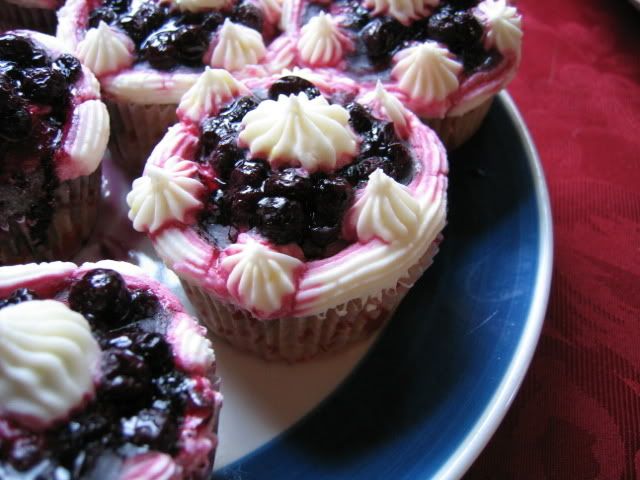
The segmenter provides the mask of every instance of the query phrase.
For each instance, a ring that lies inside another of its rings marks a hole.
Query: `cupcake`
[[[521,15],[505,0],[431,0],[399,2],[395,0],[355,0],[319,1],[299,0],[295,7],[295,53],[292,58],[295,65],[334,74],[349,76],[365,87],[370,89],[378,80],[406,106],[432,127],[448,147],[457,147],[471,137],[480,126],[490,107],[493,97],[512,80],[520,63],[521,43]]]
[[[56,15],[56,10],[61,6],[62,2],[57,0],[0,0],[0,31],[12,29],[29,29],[51,34],[55,33],[57,20]]]
[[[104,261],[78,267],[71,263],[30,264],[0,268],[0,478],[78,478],[140,480],[209,478],[217,443],[216,431],[221,400],[215,370],[215,358],[209,341],[202,334],[205,329],[186,313],[177,299],[160,284],[145,277],[137,267],[122,262]]]
[[[100,100],[99,85],[92,73],[64,49],[54,37],[28,31],[14,31],[0,35],[0,210],[0,265],[30,262],[36,260],[66,259],[74,255],[88,237],[95,223],[101,188],[101,162],[109,135],[109,121],[106,107]]]
[[[59,13],[58,35],[99,78],[112,120],[112,148],[117,158],[129,172],[139,174],[152,148],[176,119],[175,112],[178,101],[206,66],[227,69],[239,77],[264,76],[279,55],[281,8],[279,0],[197,0],[147,1],[111,0],[98,1],[68,0]]]
[[[182,100],[178,112],[181,122],[170,128],[148,160],[143,176],[135,181],[127,199],[134,228],[148,234],[160,258],[178,274],[189,297],[212,334],[266,359],[306,360],[322,352],[337,350],[378,330],[392,314],[406,292],[428,266],[437,249],[446,214],[447,161],[445,151],[435,134],[386,90],[372,91],[357,97],[351,82],[333,78],[315,83],[297,76],[275,77],[254,83],[240,82],[224,71],[207,71]]]

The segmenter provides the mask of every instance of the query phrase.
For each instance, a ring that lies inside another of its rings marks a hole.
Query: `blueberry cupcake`
[[[144,1],[114,0],[91,1],[83,0],[68,0],[59,13],[59,26],[57,34],[99,78],[112,117],[112,147],[118,160],[131,172],[139,174],[152,148],[176,119],[175,112],[179,100],[207,66],[229,70],[239,77],[265,76],[270,64],[279,58],[282,8],[278,0],[148,0]]]
[[[57,22],[56,14],[56,10],[62,5],[62,1],[56,0],[0,0],[0,31],[12,29],[28,29],[50,34],[54,34]]]
[[[88,237],[95,223],[101,188],[101,162],[109,136],[109,120],[106,107],[100,100],[99,85],[93,74],[63,48],[54,37],[28,31],[12,31],[0,36],[0,265],[30,262],[36,260],[66,259],[74,255]]]
[[[490,107],[493,97],[511,81],[519,65],[521,49],[521,15],[505,0],[431,0],[409,1],[387,0],[338,0],[330,2],[315,0],[299,0],[295,8],[297,31],[295,62],[297,66],[321,70],[329,74],[348,75],[366,88],[372,88],[378,80],[408,108],[428,123],[449,147],[456,147],[471,137],[479,127]]]
[[[127,199],[134,228],[149,235],[160,258],[179,275],[187,294],[212,334],[267,359],[306,360],[322,352],[337,350],[378,330],[392,314],[404,295],[430,263],[439,243],[446,212],[447,163],[444,148],[434,133],[384,88],[357,98],[351,84],[336,78],[316,83],[297,76],[276,77],[246,85],[234,79],[228,72],[208,71],[184,97],[178,110],[181,122],[173,126],[151,154],[142,177],[134,181]]]
[[[221,400],[215,369],[215,358],[209,340],[203,336],[204,328],[185,312],[178,300],[160,284],[145,277],[137,267],[121,262],[104,261],[78,267],[71,263],[30,264],[0,268],[0,478],[12,478],[157,480],[162,479],[207,479],[210,475],[217,443],[216,431]]]

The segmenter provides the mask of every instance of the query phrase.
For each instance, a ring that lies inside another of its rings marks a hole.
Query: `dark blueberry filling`
[[[102,350],[101,380],[93,400],[63,424],[54,426],[41,434],[34,434],[7,420],[0,420],[0,478],[102,478],[102,472],[114,472],[126,457],[152,450],[175,454],[179,448],[178,431],[186,410],[212,408],[198,391],[195,382],[175,368],[169,344],[165,340],[168,319],[157,297],[149,290],[129,288],[121,276],[113,270],[97,269],[89,272],[55,297],[61,300],[68,299],[69,306],[86,317]],[[28,289],[18,289],[7,298],[0,300],[0,308],[38,297]]]
[[[53,59],[40,47],[27,37],[7,33],[0,36],[0,231],[28,228],[32,238],[36,241],[44,241],[53,210],[53,192],[58,185],[53,158],[55,152],[59,148],[68,114],[71,96],[71,84],[77,80],[81,72],[81,66],[77,59],[66,54]]]
[[[317,172],[311,175],[298,168],[272,169],[266,161],[259,159],[249,159],[249,151],[236,145],[243,116],[258,105],[259,99],[255,97],[243,97],[230,105],[217,116],[205,119],[200,126],[201,138],[198,162],[211,166],[216,178],[210,184],[211,191],[199,218],[200,233],[221,248],[236,240],[239,232],[255,229],[269,240],[277,244],[297,243],[309,259],[326,257],[334,254],[348,244],[341,231],[343,216],[353,201],[355,190],[364,187],[369,176],[375,169],[380,168],[391,177],[405,184],[411,181],[413,170],[413,159],[408,149],[396,135],[393,124],[375,119],[366,107],[357,103],[349,103],[350,124],[361,138],[360,151],[352,163],[333,173]],[[284,77],[272,85],[266,94],[270,98],[302,92],[314,97],[320,94],[313,84],[298,77]]]
[[[445,0],[427,17],[413,22],[407,27],[390,16],[372,16],[370,10],[363,6],[361,0],[338,0],[331,3],[329,8],[331,13],[343,16],[342,26],[350,31],[355,41],[355,51],[351,53],[346,68],[360,75],[387,73],[391,66],[391,58],[400,50],[409,46],[414,42],[433,40],[443,44],[458,57],[462,64],[467,75],[483,69],[488,69],[499,62],[501,55],[494,49],[486,51],[482,45],[483,28],[471,11],[479,2],[475,0]],[[316,3],[310,3],[302,17],[305,22],[324,7]]]
[[[179,66],[192,67],[199,67],[203,65],[203,57],[207,50],[210,42],[227,17],[236,23],[240,23],[261,33],[268,38],[271,34],[265,26],[263,12],[249,0],[243,0],[227,11],[194,12],[182,12],[167,2],[161,3],[155,0],[147,1],[132,9],[130,0],[105,0],[101,5],[90,12],[88,20],[88,28],[97,27],[100,21],[119,28],[131,38],[135,45],[138,62],[147,62],[154,68],[161,70],[169,70]]]

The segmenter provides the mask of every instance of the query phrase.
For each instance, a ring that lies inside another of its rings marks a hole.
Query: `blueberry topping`
[[[370,57],[379,57],[387,54],[392,51],[401,43],[403,35],[404,27],[397,20],[390,18],[375,18],[365,26],[361,32],[361,37],[367,53]]]
[[[149,395],[149,384],[151,380],[150,371],[142,356],[135,354],[129,349],[112,348],[102,352],[102,366],[101,368],[102,378],[100,386],[103,393],[109,397],[112,401],[127,400],[137,403],[141,402]],[[124,404],[122,408],[127,408]]]
[[[315,85],[307,80],[297,76],[284,76],[274,82],[269,88],[268,93],[269,98],[276,100],[281,95],[287,96],[292,94],[296,95],[304,91],[308,98],[315,98],[321,94]]]
[[[3,300],[0,300],[0,309],[11,305],[15,305],[27,301],[35,300],[39,298],[34,292],[26,288],[19,288],[13,292],[10,296]]]
[[[185,25],[178,28],[173,34],[173,41],[176,51],[177,59],[182,63],[186,65],[196,66],[202,63],[202,59],[208,47],[208,38],[206,33],[201,27],[193,25]]]
[[[105,22],[106,24],[110,24],[115,21],[118,17],[116,11],[109,7],[103,6],[97,8],[90,12],[88,19],[88,28],[97,28],[100,22]]]
[[[300,239],[305,223],[304,211],[300,202],[284,197],[265,197],[260,200],[257,205],[257,212],[259,219],[259,229],[263,234],[276,243],[281,244],[285,244]]]
[[[287,168],[280,171],[274,172],[266,179],[264,186],[264,193],[271,196],[282,196],[300,200],[308,198],[312,187],[310,178],[301,175],[293,168]]]
[[[40,461],[42,455],[40,442],[38,440],[35,436],[25,436],[14,441],[8,456],[11,463],[18,471],[24,471],[34,466]]]
[[[263,28],[263,21],[264,23],[263,15],[259,8],[249,2],[242,2],[236,6],[231,16],[232,20],[235,22],[240,23],[259,32],[261,32]]]
[[[247,185],[253,187],[259,187],[267,176],[268,168],[264,162],[251,160],[240,160],[235,165],[229,176],[229,185],[238,187]]]
[[[117,326],[125,319],[130,305],[131,299],[125,283],[120,274],[112,270],[106,269],[96,269],[88,272],[72,286],[69,296],[69,304],[71,308],[82,314],[90,321],[97,321]]]
[[[239,188],[238,190],[232,190],[229,195],[229,202],[228,206],[229,210],[229,215],[232,222],[237,225],[251,225],[255,224],[257,203],[262,196],[262,192],[258,189],[248,186]]]
[[[358,133],[364,133],[372,129],[374,120],[368,109],[361,104],[356,102],[350,104],[346,107],[349,112],[349,122],[353,129]]]
[[[176,58],[178,54],[174,42],[174,34],[170,31],[162,31],[152,35],[145,40],[141,47],[141,56],[150,63],[152,67],[162,70],[169,70],[177,65]]]
[[[131,297],[129,309],[129,317],[130,321],[134,321],[152,317],[159,311],[160,307],[157,297],[149,291],[145,290],[136,290],[131,293]]]
[[[32,42],[27,38],[19,35],[6,33],[0,36],[0,57],[4,60],[12,61],[22,67],[37,66],[43,65],[47,60],[46,54],[40,49],[34,46]]]
[[[231,122],[238,122],[242,120],[246,114],[257,107],[258,101],[254,97],[246,96],[247,97],[242,97],[236,100],[221,112],[221,116],[225,118],[226,121]]]
[[[161,6],[154,2],[146,2],[141,4],[139,8],[134,13],[124,16],[119,19],[119,25],[132,39],[138,46],[152,32],[162,26],[166,19],[166,15],[165,10]]]
[[[121,436],[126,441],[138,445],[147,445],[154,449],[161,448],[163,444],[174,443],[177,435],[175,424],[170,418],[169,412],[155,408],[151,408],[140,410],[135,416],[121,419]]]
[[[82,70],[81,64],[74,56],[67,54],[62,54],[57,60],[53,62],[53,68],[60,72],[63,76],[67,82],[74,82],[79,76]]]
[[[63,97],[67,87],[66,79],[60,71],[51,68],[41,67],[26,69],[23,73],[23,84],[22,88],[26,97],[38,103],[45,103],[54,99]]]
[[[314,196],[315,204],[315,218],[319,221],[326,225],[339,222],[352,199],[353,195],[352,186],[343,178],[338,177],[334,178],[323,178],[319,180],[315,186]]]
[[[428,19],[428,33],[429,37],[447,45],[451,51],[458,53],[478,43],[482,37],[483,33],[482,27],[473,14],[467,11],[457,11],[448,6],[444,6]]]

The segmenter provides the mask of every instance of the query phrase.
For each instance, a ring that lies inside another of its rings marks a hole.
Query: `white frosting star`
[[[133,62],[133,53],[134,46],[132,41],[126,36],[109,27],[105,22],[100,21],[98,27],[89,29],[86,33],[85,37],[78,45],[76,51],[77,57],[95,74],[99,76],[109,73],[115,72],[121,69],[129,67]]]
[[[486,36],[486,40],[489,47],[495,46],[501,53],[505,53],[509,51],[513,51],[520,55],[521,41],[523,34],[521,27],[521,16],[515,7],[511,6],[504,0],[485,0],[477,6],[476,15],[478,18],[488,29]]]
[[[298,48],[301,59],[307,64],[315,67],[330,66],[334,66],[342,60],[344,53],[352,45],[345,34],[341,32],[335,20],[331,15],[322,12],[318,15],[313,17],[302,27],[300,39],[298,41]]]
[[[218,39],[210,60],[210,65],[214,67],[220,67],[232,71],[239,70],[243,68],[247,65],[258,63],[266,54],[266,49],[261,34],[255,30],[240,24],[234,23],[227,18],[224,23],[218,34]]]

